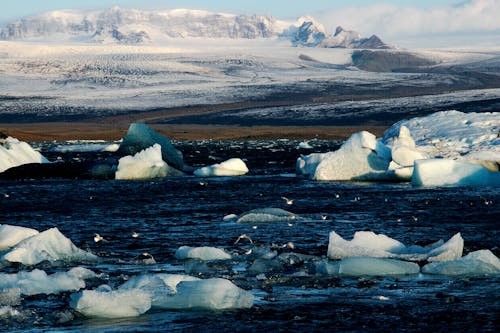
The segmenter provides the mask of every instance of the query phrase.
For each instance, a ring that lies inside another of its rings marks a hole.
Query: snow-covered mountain
[[[104,10],[66,10],[54,11],[23,18],[6,26],[1,30],[0,39],[7,40],[48,39],[105,43],[134,44],[162,42],[174,38],[212,38],[245,39],[272,38],[290,39],[294,46],[338,47],[343,48],[388,48],[378,37],[362,38],[358,33],[337,28],[336,34],[331,34],[320,24],[308,17],[299,19],[295,22],[288,22],[275,19],[271,16],[253,15],[240,15],[210,12],[199,10],[178,9],[165,11],[148,11],[114,7]]]

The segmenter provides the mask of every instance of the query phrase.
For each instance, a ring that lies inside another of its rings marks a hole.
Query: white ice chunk
[[[433,244],[427,247],[423,247],[414,245],[407,247],[401,243],[384,235],[378,235],[372,232],[366,231],[360,231],[356,232],[352,240],[348,241],[344,239],[332,230],[329,236],[328,250],[327,254],[330,259],[341,259],[353,257],[363,257],[392,258],[413,261],[442,261],[453,260],[462,256],[463,250],[463,239],[459,233],[456,234],[445,243],[439,242]]]
[[[0,306],[0,318],[15,318],[21,316],[21,312],[11,306]]]
[[[300,219],[300,216],[285,210],[278,208],[274,208],[270,208],[254,209],[244,213],[240,215],[240,216],[237,220],[238,223],[256,223],[273,222],[288,221],[292,221]]]
[[[465,256],[452,261],[442,262],[435,262],[427,264],[422,268],[422,272],[426,274],[432,274],[456,276],[465,275],[477,275],[496,274],[500,274],[500,259],[493,254],[490,250],[480,250],[478,251],[472,252]]]
[[[195,175],[200,177],[221,176],[237,176],[244,175],[249,172],[249,171],[244,161],[238,158],[232,158],[219,164],[215,164],[210,166],[203,167],[195,170],[194,173]]]
[[[120,158],[117,170],[115,176],[116,179],[147,179],[167,176],[169,169],[168,165],[162,159],[161,146],[158,144],[154,144],[153,146],[141,151],[133,156],[127,156]]]
[[[80,267],[76,267],[67,272],[59,272],[49,275],[44,271],[36,269],[30,272],[26,271],[22,271],[18,273],[10,274],[4,274],[0,273],[0,289],[18,288],[23,295],[50,294],[55,294],[66,291],[76,291],[85,287],[85,283],[84,279],[95,277],[95,273],[87,269]]]
[[[218,310],[229,309],[250,308],[253,304],[254,298],[253,294],[240,288],[228,280],[220,278],[211,278],[211,279],[192,281],[186,281],[180,282],[177,286],[177,293],[173,295],[164,298],[159,306],[165,309],[201,309]]]
[[[298,148],[303,149],[313,149],[313,147],[308,143],[310,142],[305,141],[298,143]]]
[[[70,306],[77,311],[88,317],[113,318],[132,317],[141,315],[151,308],[151,296],[149,292],[139,289],[132,289],[130,290],[102,291],[96,290],[86,290],[71,295]]]
[[[28,143],[20,141],[16,139],[11,137],[5,138],[0,138],[0,173],[10,168],[30,163],[48,163],[49,161],[42,155],[38,152],[33,149]]]
[[[496,186],[500,185],[500,172],[493,172],[481,165],[473,163],[461,162],[448,159],[427,159],[415,161],[414,172],[412,178],[412,184],[420,186],[434,186],[457,185],[491,185]]]
[[[158,133],[143,123],[132,123],[129,128],[127,134],[120,145],[119,152],[129,155],[135,154],[155,144],[159,144],[161,147],[162,159],[175,168],[179,170],[186,171],[186,166],[183,160],[182,153],[174,147],[170,139]]]
[[[175,257],[178,259],[189,259],[212,260],[227,260],[232,258],[230,254],[225,251],[225,250],[213,247],[206,247],[208,246],[200,247],[196,247],[182,246],[176,250]]]
[[[297,161],[296,167],[299,174],[308,175],[311,179],[320,180],[371,180],[383,178],[390,161],[390,150],[384,145],[377,141],[374,135],[365,131],[353,134],[337,151],[321,154],[314,154],[300,157]]]
[[[85,251],[78,248],[56,228],[52,228],[47,230],[26,239],[20,242],[0,257],[0,259],[6,260],[12,262],[18,262],[27,265],[35,265],[41,262],[46,261],[52,262],[59,261],[69,262],[82,261],[93,261],[98,258],[91,253]]]
[[[37,230],[30,228],[4,224],[0,224],[0,253],[14,246],[21,241],[25,239],[35,235],[39,233]]]
[[[418,274],[420,270],[418,264],[394,259],[387,259],[367,257],[354,257],[331,263],[329,262],[324,262],[318,265],[317,270],[323,274],[334,275],[357,276],[382,276],[405,275]]]

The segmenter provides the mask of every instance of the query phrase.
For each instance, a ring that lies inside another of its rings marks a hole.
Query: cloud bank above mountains
[[[349,29],[354,27],[363,34],[367,32],[376,34],[386,39],[390,42],[399,41],[398,44],[405,40],[441,39],[440,44],[447,43],[442,37],[448,38],[457,42],[467,40],[471,43],[475,44],[479,42],[498,46],[498,38],[492,38],[500,36],[500,0],[468,0],[457,5],[426,8],[379,3],[363,6],[346,7],[317,14],[318,19],[327,23],[327,28],[332,29],[339,25]]]

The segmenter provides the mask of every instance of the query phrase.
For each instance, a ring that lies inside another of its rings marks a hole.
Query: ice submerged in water
[[[91,253],[78,248],[56,228],[52,228],[27,238],[14,245],[11,249],[1,255],[0,260],[20,263],[24,265],[35,265],[45,261],[52,262],[61,262],[66,263],[86,261],[94,261],[98,258]]]
[[[246,165],[244,161],[238,158],[232,158],[223,162],[209,166],[203,167],[195,170],[193,174],[200,177],[223,176],[239,176],[244,175],[249,172],[249,170]]]
[[[277,222],[290,221],[299,220],[301,216],[279,208],[268,207],[270,208],[264,208],[254,209],[246,212],[239,215],[231,214],[224,217],[224,220],[229,221],[233,220],[239,223],[254,223]]]
[[[399,259],[411,261],[446,261],[456,259],[462,257],[464,242],[459,232],[456,234],[445,243],[439,241],[426,247],[416,246],[418,245],[406,246],[400,242],[382,234],[378,234],[368,231],[357,231],[351,241],[347,241],[337,234],[336,232],[332,231],[329,236],[329,241],[327,254],[330,259],[341,259],[353,257],[366,257]]]
[[[324,274],[331,275],[362,276],[383,276],[406,275],[419,274],[420,269],[418,264],[394,259],[387,259],[367,257],[354,257],[331,263],[329,262],[323,262],[317,265],[317,271]]]
[[[253,294],[238,287],[229,280],[221,278],[200,279],[187,275],[167,274],[161,273],[143,275],[135,277],[125,283],[116,290],[102,287],[92,291],[85,291],[71,295],[71,307],[87,316],[109,318],[137,316],[146,312],[151,308],[162,309],[194,309],[219,310],[249,308],[253,305],[254,298]]]
[[[431,274],[452,276],[475,275],[500,274],[500,259],[493,254],[490,250],[481,250],[472,252],[465,256],[452,261],[431,263],[427,264],[422,268],[422,272],[426,274]]]

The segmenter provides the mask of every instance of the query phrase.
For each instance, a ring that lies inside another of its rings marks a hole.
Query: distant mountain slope
[[[296,46],[320,47],[361,48],[388,48],[378,37],[362,38],[357,32],[344,30],[339,27],[333,35],[328,33],[324,27],[309,17],[300,19],[296,22],[289,22],[277,20],[271,16],[253,15],[240,15],[210,12],[199,10],[180,9],[165,11],[148,11],[114,7],[104,10],[68,10],[54,11],[23,18],[4,27],[0,33],[0,38],[4,40],[50,39],[104,43],[127,44],[135,44],[160,42],[174,38],[217,38],[240,39],[277,38],[288,39]]]

